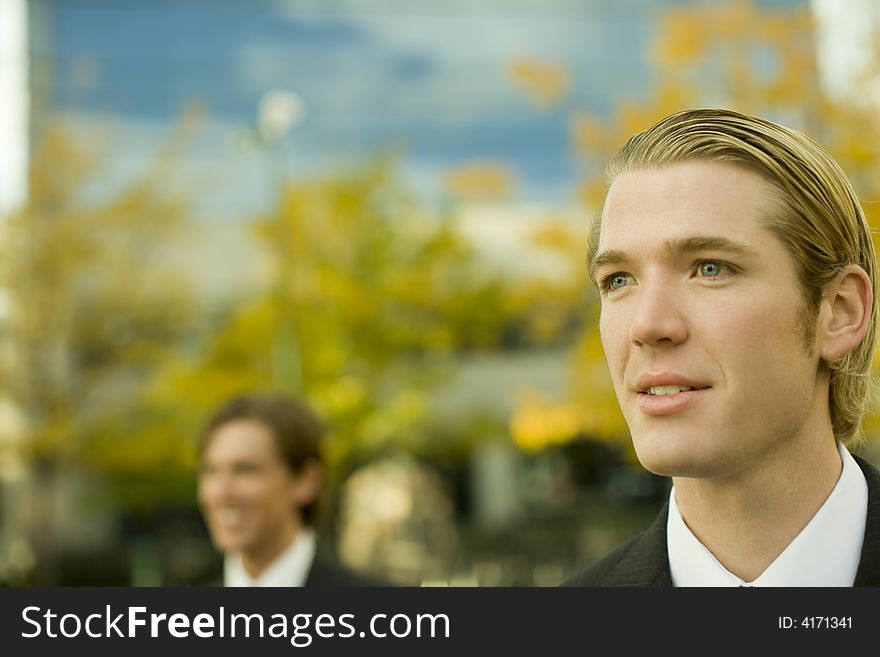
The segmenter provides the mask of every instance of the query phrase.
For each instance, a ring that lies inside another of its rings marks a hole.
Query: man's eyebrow
[[[669,240],[663,245],[663,249],[669,257],[702,251],[721,251],[743,256],[755,256],[758,252],[753,247],[725,237],[717,236],[696,235],[688,237]],[[615,249],[609,249],[596,254],[589,264],[589,273],[591,278],[595,278],[595,273],[598,268],[607,265],[614,265],[628,262],[631,258],[626,252]]]
[[[757,255],[757,250],[749,245],[724,237],[716,236],[695,235],[690,237],[667,241],[664,246],[666,253],[671,256],[700,251],[724,251],[738,255],[749,256]]]
[[[588,271],[591,279],[595,279],[595,273],[599,267],[606,265],[614,265],[623,263],[628,261],[629,257],[624,251],[613,249],[610,249],[597,253],[590,262],[588,266]]]

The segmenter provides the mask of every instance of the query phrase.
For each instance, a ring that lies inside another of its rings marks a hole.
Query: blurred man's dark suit
[[[616,586],[655,587],[672,586],[667,550],[666,531],[668,508],[667,502],[652,526],[616,549],[582,572],[563,582],[561,586]],[[859,565],[854,586],[880,586],[880,471],[864,459],[852,455],[864,473],[868,488],[868,502],[865,532]]]
[[[343,566],[331,558],[317,554],[309,570],[304,587],[326,588],[347,587],[384,587],[391,586],[390,583],[368,577],[354,572]],[[205,576],[198,578],[196,584],[203,586],[223,586],[222,561]]]

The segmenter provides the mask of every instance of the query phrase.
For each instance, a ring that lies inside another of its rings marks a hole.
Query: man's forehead
[[[718,249],[742,253],[755,252],[761,244],[776,237],[760,220],[770,206],[769,187],[761,177],[743,168],[714,162],[686,162],[655,169],[641,169],[620,174],[611,186],[599,220],[598,229],[593,232],[594,259],[605,253],[604,261],[610,257],[606,252],[623,251],[628,252],[640,248],[662,251],[666,255],[698,250]]]
[[[208,436],[202,455],[202,459],[221,458],[225,460],[267,460],[280,459],[279,449],[271,429],[263,423],[257,420],[247,419],[236,419],[220,425]]]
[[[729,205],[728,209],[741,211],[752,209],[743,206],[746,199],[763,204],[772,197],[770,181],[745,167],[722,162],[692,160],[655,167],[634,169],[620,173],[614,180],[608,190],[602,210],[603,223],[608,218],[636,212],[655,212],[702,211],[707,212]]]

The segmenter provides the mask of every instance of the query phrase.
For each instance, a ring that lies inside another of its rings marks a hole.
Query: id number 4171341
[[[787,616],[780,616],[778,619],[778,625],[779,629],[852,629],[852,617],[814,616],[807,616],[799,618],[795,618]]]

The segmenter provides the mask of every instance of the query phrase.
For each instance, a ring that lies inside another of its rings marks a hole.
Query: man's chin
[[[660,436],[654,436],[649,440],[634,440],[636,455],[643,468],[655,475],[667,477],[703,477],[712,476],[713,469],[711,460],[694,448],[694,444],[681,439],[662,440]]]
[[[212,542],[216,550],[223,553],[236,553],[241,551],[245,545],[245,541],[241,537],[235,536],[231,536],[227,533],[219,534],[220,533],[212,535]]]
[[[723,463],[708,458],[701,459],[692,454],[684,455],[677,455],[668,453],[660,454],[650,454],[643,456],[637,453],[638,459],[644,469],[656,475],[666,477],[710,479],[716,479],[725,477],[728,471]]]
[[[684,473],[689,471],[678,463],[661,460],[652,460],[638,459],[645,470],[657,476],[666,477],[671,477],[690,476]]]

